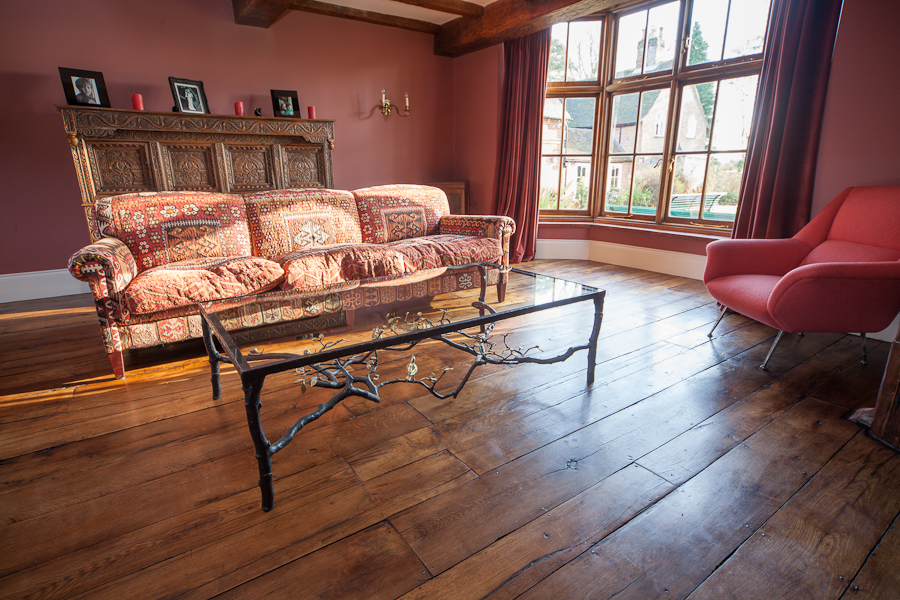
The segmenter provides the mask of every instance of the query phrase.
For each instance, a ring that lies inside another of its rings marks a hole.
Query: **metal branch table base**
[[[605,292],[591,287],[519,270],[481,264],[448,270],[433,278],[368,289],[364,286],[333,294],[313,296],[274,292],[243,301],[220,301],[201,304],[203,335],[210,361],[213,399],[220,398],[220,362],[232,364],[241,377],[248,424],[257,454],[263,511],[274,508],[272,457],[292,441],[299,431],[349,397],[356,396],[378,403],[383,387],[403,383],[417,385],[438,398],[456,398],[477,368],[485,365],[548,364],[564,361],[581,350],[587,350],[587,385],[593,384],[597,349]],[[506,336],[493,333],[496,322],[585,300],[593,303],[593,323],[587,342],[550,357],[538,356],[539,347],[510,347]],[[266,376],[294,369],[299,378],[295,382],[301,394],[314,387],[334,390],[331,398],[297,420],[278,441],[268,440],[261,421],[261,394]],[[379,381],[379,352],[410,352],[424,340],[434,340],[474,357],[460,382],[451,390],[438,391],[444,376],[453,366],[417,379],[416,354],[410,356],[405,377]],[[258,325],[247,327],[245,316],[288,306],[299,314],[305,306],[329,307],[328,318],[308,316],[290,325],[275,328]],[[241,338],[255,342],[266,340],[289,352],[263,352],[240,343]],[[497,284],[497,296],[502,300],[490,305],[486,299],[492,282]],[[449,291],[431,296],[428,291]],[[414,292],[426,290],[419,299]],[[471,281],[469,289],[459,289]]]

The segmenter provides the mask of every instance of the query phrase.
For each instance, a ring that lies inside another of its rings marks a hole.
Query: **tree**
[[[566,53],[564,44],[557,39],[552,39],[550,53],[549,66],[548,81],[557,82],[565,81],[565,57]]]
[[[709,62],[708,55],[708,49],[709,45],[703,37],[699,22],[695,21],[692,28],[688,65],[692,65]],[[700,101],[707,119],[707,125],[710,126],[712,119],[712,115],[715,99],[715,85],[712,81],[697,86]]]

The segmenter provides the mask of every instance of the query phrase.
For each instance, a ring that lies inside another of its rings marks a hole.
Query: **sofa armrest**
[[[501,262],[503,266],[509,266],[509,253],[510,239],[516,228],[515,222],[512,218],[504,216],[478,215],[445,215],[439,221],[439,234],[450,234],[492,238],[500,241],[503,254]]]
[[[706,245],[707,261],[703,279],[705,283],[724,276],[751,274],[781,276],[796,268],[812,249],[804,242],[793,238],[785,239],[764,239],[718,240]]]
[[[875,262],[814,263],[793,270],[780,280],[773,290],[768,301],[768,309],[778,323],[784,325],[786,331],[870,333],[879,331],[888,326],[900,310],[900,261]]]
[[[116,238],[103,238],[83,248],[71,256],[68,262],[69,271],[76,278],[89,284],[98,312],[106,312],[105,316],[111,319],[123,321],[125,317],[124,311],[123,293],[138,272],[137,265],[131,252],[125,244]]]

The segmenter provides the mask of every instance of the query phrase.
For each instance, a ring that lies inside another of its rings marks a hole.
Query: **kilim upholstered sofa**
[[[322,297],[331,293],[402,278],[423,279],[416,275],[440,273],[445,268],[479,262],[508,263],[509,240],[516,226],[508,217],[450,215],[445,192],[428,186],[394,185],[347,191],[315,189],[274,190],[244,195],[192,192],[167,192],[113,196],[97,199],[89,222],[97,241],[79,250],[68,260],[71,275],[90,284],[110,362],[117,378],[124,377],[123,349],[156,345],[202,336],[197,303],[213,300],[243,297],[277,289],[308,293],[307,301],[297,299],[298,293],[262,315],[242,315],[247,325],[313,316],[322,311]],[[479,284],[464,270],[435,280],[445,289],[431,289],[419,283],[410,294],[430,295]],[[354,303],[354,294],[344,294],[345,302]]]

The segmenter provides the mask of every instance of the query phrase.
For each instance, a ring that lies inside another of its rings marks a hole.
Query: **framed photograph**
[[[68,105],[105,107],[109,108],[110,104],[104,79],[101,72],[90,71],[59,67],[60,74],[66,99]]]
[[[210,113],[202,81],[197,81],[172,77],[170,75],[169,79],[172,92],[175,103],[175,111],[180,113],[203,114],[208,114]]]
[[[302,118],[299,108],[298,94],[296,91],[280,90],[271,90],[273,106],[273,114],[277,117],[287,117]]]

